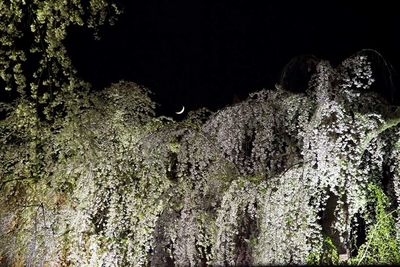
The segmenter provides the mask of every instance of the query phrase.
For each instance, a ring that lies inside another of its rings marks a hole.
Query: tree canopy
[[[0,1],[0,38],[1,94],[10,93],[5,115],[0,120],[0,264],[11,266],[109,266],[216,265],[325,264],[352,263],[360,264],[399,263],[400,152],[400,120],[398,107],[392,106],[371,88],[375,81],[370,55],[365,51],[356,54],[334,67],[327,61],[310,58],[298,59],[289,63],[276,89],[253,92],[246,100],[213,113],[205,109],[190,112],[184,120],[178,122],[168,117],[156,117],[150,90],[132,82],[120,81],[101,91],[86,94],[86,84],[78,76],[63,44],[70,26],[90,27],[96,36],[101,25],[113,23],[120,11],[115,3],[102,0],[81,1],[77,0],[31,1]],[[297,82],[289,77],[296,74],[308,80],[298,88],[290,88]],[[297,74],[296,68],[307,70]]]
[[[155,117],[149,90],[130,82],[120,82],[89,96],[91,104],[83,111],[64,118],[55,130],[42,127],[41,137],[36,139],[18,129],[17,110],[0,123],[1,152],[0,157],[0,255],[8,265],[126,266],[195,265],[252,265],[279,264],[398,263],[399,256],[398,223],[398,206],[400,193],[399,132],[400,120],[388,104],[369,88],[374,81],[370,63],[363,53],[351,57],[334,69],[327,61],[317,62],[306,93],[295,93],[280,88],[255,92],[246,100],[214,113],[203,109],[189,114],[185,120],[178,123],[167,117]]]
[[[63,110],[75,100],[77,94],[87,86],[79,77],[70,59],[64,43],[68,32],[72,26],[84,27],[93,29],[94,36],[98,36],[99,27],[107,23],[113,24],[121,11],[113,1],[103,0],[92,0],[88,1],[74,0],[59,0],[55,1],[35,0],[13,0],[0,2],[0,69],[1,93],[4,97],[7,93],[11,99],[17,98],[21,101],[26,101],[31,109],[35,109],[33,113],[44,117],[49,120],[58,112]]]

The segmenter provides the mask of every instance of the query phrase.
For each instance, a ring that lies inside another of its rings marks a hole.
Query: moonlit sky
[[[336,64],[360,50],[366,48],[377,49],[399,72],[400,52],[400,16],[395,1],[324,1],[140,1],[126,0],[121,2],[126,10],[115,26],[103,29],[101,41],[94,41],[89,32],[73,29],[66,42],[74,64],[83,78],[92,83],[97,90],[121,79],[132,81],[150,88],[155,94],[153,98],[160,104],[159,113],[170,116],[184,105],[190,110],[205,107],[215,110],[230,104],[235,94],[243,100],[250,92],[266,88],[272,88],[279,80],[281,70],[290,59],[297,55],[312,54],[322,59],[327,59]]]

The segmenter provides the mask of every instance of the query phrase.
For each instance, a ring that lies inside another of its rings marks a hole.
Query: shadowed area
[[[359,50],[367,48],[376,49],[398,69],[399,57],[397,49],[400,45],[397,26],[400,22],[393,3],[378,4],[337,1],[328,3],[312,1],[303,2],[289,1],[250,3],[242,1],[223,3],[218,2],[208,3],[196,2],[142,1],[136,2],[122,1],[125,12],[115,26],[104,29],[101,41],[94,41],[90,34],[78,30],[69,35],[68,44],[74,63],[82,76],[93,84],[99,90],[121,79],[134,81],[151,89],[155,94],[155,100],[161,104],[159,112],[170,116],[184,105],[190,110],[205,106],[214,110],[231,103],[235,94],[243,99],[251,92],[265,88],[272,88],[279,79],[283,68],[292,58],[301,55],[310,55],[329,60],[335,65]]]

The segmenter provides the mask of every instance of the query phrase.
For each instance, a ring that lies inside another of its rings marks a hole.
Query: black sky
[[[120,17],[117,25],[104,30],[100,41],[94,41],[90,33],[74,30],[69,36],[68,47],[75,65],[83,78],[92,83],[95,88],[102,88],[121,79],[134,81],[151,89],[155,94],[154,99],[161,104],[160,112],[169,116],[182,105],[194,109],[204,106],[214,110],[231,103],[234,93],[243,98],[250,92],[264,88],[271,88],[279,79],[281,70],[289,60],[295,56],[306,54],[312,54],[322,59],[329,59],[334,65],[363,48],[377,49],[399,72],[399,35],[400,17],[395,6],[397,1],[355,1],[174,1],[141,1],[127,0],[121,2],[125,9],[125,14]]]

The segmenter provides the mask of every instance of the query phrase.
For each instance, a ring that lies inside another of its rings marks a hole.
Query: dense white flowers
[[[31,181],[26,166],[18,165],[16,160],[22,156],[28,165],[30,157],[24,154],[24,136],[2,125],[0,138],[5,151],[0,158],[4,164],[1,169],[0,254],[10,265],[21,261],[35,265],[108,266],[156,266],[174,264],[179,266],[211,264],[304,264],[312,253],[319,253],[327,235],[342,255],[356,252],[357,237],[362,237],[374,221],[367,203],[367,183],[375,183],[382,187],[395,206],[400,204],[400,136],[399,119],[385,108],[386,103],[368,89],[374,81],[371,66],[366,56],[361,54],[348,59],[334,69],[326,60],[319,63],[306,92],[297,94],[281,89],[255,92],[245,101],[211,114],[203,109],[179,123],[164,117],[154,118],[154,105],[148,96],[148,90],[123,81],[92,97],[92,106],[76,117],[67,117],[43,147],[46,161],[38,179]]]

